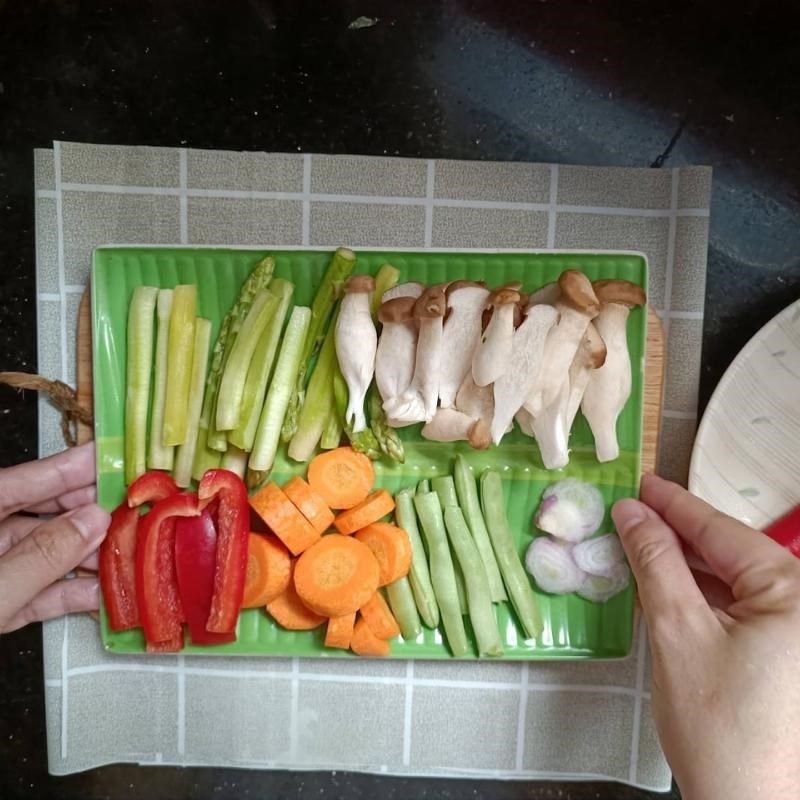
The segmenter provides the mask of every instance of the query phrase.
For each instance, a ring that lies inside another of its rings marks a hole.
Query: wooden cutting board
[[[642,449],[642,473],[655,472],[657,460],[661,412],[663,399],[664,345],[663,329],[660,321],[652,310],[648,308],[648,321],[645,372],[643,436]],[[90,294],[88,288],[83,294],[79,309],[77,338],[77,400],[86,408],[93,408],[91,319]],[[79,425],[78,434],[78,444],[90,440],[93,432],[88,426]]]

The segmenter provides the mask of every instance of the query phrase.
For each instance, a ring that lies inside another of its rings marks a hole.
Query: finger
[[[80,569],[89,570],[93,572],[97,572],[99,568],[99,559],[98,552],[96,551],[88,556],[78,565]]]
[[[43,524],[43,520],[37,517],[20,515],[13,515],[4,520],[0,521],[0,557],[4,554],[41,524]]]
[[[9,619],[48,586],[64,576],[98,547],[104,536],[110,520],[110,515],[97,505],[89,505],[43,523],[0,558],[0,586],[4,587],[0,595],[0,621]]]
[[[683,616],[694,613],[707,615],[709,610],[685,560],[680,541],[675,533],[656,513],[641,502],[629,498],[616,502],[611,513],[621,541],[636,579],[643,610],[651,626],[660,619],[674,620],[676,616]]]
[[[28,507],[25,510],[30,513],[43,514],[61,513],[71,510],[80,506],[96,502],[96,486],[94,484],[70,491],[56,498],[44,501]]]
[[[734,601],[733,595],[729,586],[717,576],[704,572],[694,571],[694,578],[707,603],[713,608],[728,612],[727,611]]]
[[[75,578],[61,580],[47,587],[8,620],[3,627],[2,632],[10,632],[30,623],[49,619],[72,613],[96,610],[99,606],[99,584],[97,578]]]
[[[767,537],[717,510],[676,484],[664,480],[650,474],[641,481],[641,500],[655,510],[708,565],[714,573],[729,585],[733,585],[744,572],[755,564],[779,564],[793,558],[782,548]]]
[[[42,460],[29,462],[12,467],[0,470],[0,519],[20,510],[66,494],[72,491],[94,483],[95,468],[94,443],[88,443]]]

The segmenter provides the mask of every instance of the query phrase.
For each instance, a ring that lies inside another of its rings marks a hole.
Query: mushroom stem
[[[512,341],[515,332],[514,319],[516,304],[520,301],[519,284],[517,288],[503,287],[492,293],[488,299],[488,303],[493,309],[491,317],[474,350],[472,361],[472,374],[477,386],[487,386],[495,381],[507,371],[512,350]]]
[[[566,426],[568,433],[571,429],[576,415],[594,370],[600,368],[606,360],[607,348],[594,323],[590,323],[583,338],[570,367],[568,379],[569,385],[569,396],[566,411]]]
[[[417,340],[417,327],[413,317],[414,295],[397,296],[385,302],[380,306],[378,317],[383,326],[377,348],[375,372],[376,384],[384,405],[407,390],[413,378]]]
[[[411,401],[415,393],[420,395],[424,412],[423,420],[429,421],[433,418],[437,407],[441,361],[443,328],[443,319],[446,312],[445,285],[432,286],[420,296],[414,307],[414,316],[419,322],[419,334],[417,344],[414,374],[410,389],[404,393],[403,400]]]
[[[476,420],[463,413],[451,408],[439,408],[432,419],[423,428],[421,433],[424,438],[434,441],[447,442],[467,440],[474,449],[487,449],[491,443],[488,428],[483,420]]]
[[[568,437],[568,428],[566,422],[567,407],[570,389],[568,381],[565,380],[554,401],[544,408],[533,420],[533,432],[539,447],[545,469],[561,469],[569,463]]]

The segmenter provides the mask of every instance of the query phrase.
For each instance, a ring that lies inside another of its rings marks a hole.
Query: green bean
[[[438,497],[434,492],[416,496],[414,502],[428,546],[432,583],[439,607],[445,634],[453,655],[457,657],[466,655],[469,650],[462,616],[460,610],[453,562],[448,544],[442,512]]]
[[[460,564],[454,552],[452,545],[450,545],[451,557],[453,562],[457,593],[461,615],[465,616],[469,614],[468,607],[465,580]]]
[[[543,628],[541,616],[530,582],[523,567],[512,537],[505,510],[501,479],[496,471],[489,469],[482,474],[480,483],[483,514],[502,576],[510,599],[527,638],[535,638],[541,634]]]
[[[386,586],[386,593],[391,610],[398,623],[404,640],[409,641],[415,640],[421,631],[420,619],[415,602],[414,595],[407,577],[402,577]]]
[[[432,491],[436,492],[438,496],[443,509],[450,507],[458,507],[458,500],[456,494],[455,484],[451,476],[440,476],[432,479],[431,482]]]
[[[485,569],[493,602],[505,601],[507,597],[484,519],[482,514],[474,476],[465,458],[460,454],[456,456],[454,474],[458,503],[462,510]]]
[[[486,573],[478,551],[472,538],[461,509],[456,506],[444,508],[444,518],[449,539],[455,552],[465,580],[469,617],[475,634],[479,656],[501,656],[503,651]]]
[[[417,489],[417,495],[421,495],[425,494],[430,493],[431,489],[430,481],[428,479],[424,479],[419,482]]]

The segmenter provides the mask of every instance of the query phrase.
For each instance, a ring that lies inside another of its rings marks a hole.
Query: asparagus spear
[[[375,286],[371,301],[371,310],[373,318],[377,318],[377,313],[382,301],[383,294],[388,290],[394,287],[399,281],[400,275],[400,271],[390,264],[386,263],[380,267],[375,277]]]
[[[334,403],[332,403],[327,415],[320,442],[320,447],[324,450],[330,450],[339,447],[343,433],[343,428]],[[333,385],[331,380],[331,386]]]
[[[395,429],[388,425],[386,415],[376,385],[373,381],[368,391],[367,398],[367,406],[370,422],[370,427],[378,443],[380,450],[391,459],[400,463],[404,463],[404,449],[402,441]]]
[[[173,293],[172,289],[159,289],[157,301],[157,331],[154,372],[153,394],[147,464],[148,469],[172,470],[174,460],[174,447],[162,445],[163,424],[166,395],[167,367],[170,319],[172,305]]]
[[[163,425],[162,444],[166,446],[179,445],[185,442],[187,430],[187,414],[192,367],[192,355],[194,344],[195,324],[197,308],[197,287],[193,285],[177,285],[173,291],[172,306],[170,318],[168,353],[168,365]]]
[[[393,614],[399,625],[404,640],[409,641],[416,639],[421,631],[420,619],[415,602],[414,595],[407,577],[402,577],[385,587],[389,604]]]
[[[300,367],[281,431],[281,437],[284,442],[289,442],[296,432],[301,408],[303,404],[306,370],[316,351],[321,346],[328,322],[331,318],[336,300],[340,297],[342,287],[354,268],[356,260],[355,254],[347,248],[338,248],[335,252],[318,289],[311,307],[311,320],[307,336],[300,359]]]
[[[127,366],[125,424],[125,480],[128,485],[146,470],[147,423],[153,351],[153,325],[158,289],[153,287],[143,286],[134,290],[129,308],[127,330]]]
[[[336,361],[333,374],[334,399],[339,417],[343,422],[343,429],[353,449],[366,455],[373,460],[380,458],[381,452],[379,443],[370,427],[354,434],[352,424],[345,422],[346,411],[348,400],[348,390],[346,384]]]
[[[505,510],[501,479],[497,471],[486,469],[480,479],[481,498],[484,517],[502,576],[509,596],[527,638],[534,638],[540,635],[543,628],[541,615],[529,579],[523,567],[512,537]]]
[[[228,434],[228,442],[248,452],[252,449],[270,375],[274,362],[282,331],[294,290],[294,284],[276,277],[271,283],[268,290],[278,299],[278,307],[260,338],[249,368],[243,394],[238,426]]]

